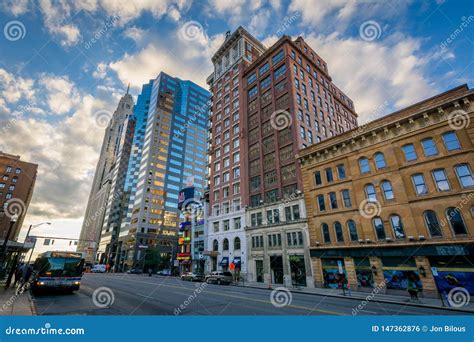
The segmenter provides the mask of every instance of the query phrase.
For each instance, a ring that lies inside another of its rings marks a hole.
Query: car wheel
[[[219,278],[217,281],[218,286],[219,285],[221,285],[221,281]]]

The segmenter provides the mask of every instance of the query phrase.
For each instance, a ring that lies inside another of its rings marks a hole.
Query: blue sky
[[[53,225],[41,227],[41,233],[77,237],[79,232],[104,130],[103,116],[110,116],[129,82],[133,96],[137,95],[142,84],[163,71],[205,86],[205,80],[212,70],[210,58],[222,41],[227,30],[235,30],[240,24],[269,46],[283,34],[304,37],[326,61],[334,82],[352,98],[362,123],[463,83],[474,84],[474,2],[466,0],[412,1],[238,0],[233,1],[219,0],[198,1],[176,0],[130,0],[40,1],[4,0],[0,6],[0,110],[0,149],[39,164],[39,173],[34,195],[25,224],[46,220],[52,221]],[[7,136],[17,138],[8,142]]]

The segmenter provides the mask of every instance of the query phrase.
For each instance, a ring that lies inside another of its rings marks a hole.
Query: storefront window
[[[386,281],[387,285],[387,289],[406,290],[408,289],[409,283],[414,283],[418,287],[422,287],[421,279],[420,279],[414,258],[396,257],[387,257],[382,259],[384,277]]]
[[[291,274],[292,281],[292,285],[296,287],[301,286],[306,286],[306,275],[304,257],[303,255],[290,255],[289,258]]]
[[[354,258],[354,263],[356,274],[358,287],[372,287],[374,286],[373,275],[371,268],[370,262],[368,258]]]
[[[340,273],[340,266],[345,277],[344,263],[343,259],[335,259],[323,258],[322,261],[323,275],[324,283],[324,287],[331,288],[341,288],[341,283],[342,277]]]
[[[474,295],[474,267],[472,266],[474,263],[474,257],[468,256],[447,256],[445,257],[430,257],[429,259],[431,267],[436,267],[438,275],[434,277],[439,291],[447,293],[454,288],[464,288],[469,292],[471,296]]]

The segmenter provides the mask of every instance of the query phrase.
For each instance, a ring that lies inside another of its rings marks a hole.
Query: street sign
[[[438,276],[438,272],[437,267],[431,267],[432,275],[434,276]]]
[[[229,269],[232,271],[236,270],[235,269],[235,265],[232,261],[229,266]]]
[[[338,260],[337,262],[338,266],[338,270],[340,274],[343,274],[344,273],[342,263],[342,261]]]

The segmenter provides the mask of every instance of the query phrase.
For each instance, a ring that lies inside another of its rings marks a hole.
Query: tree
[[[150,268],[154,271],[156,271],[161,263],[162,263],[161,253],[157,250],[153,249],[151,250],[147,250],[146,252],[144,266],[145,266],[145,270],[148,270]]]

